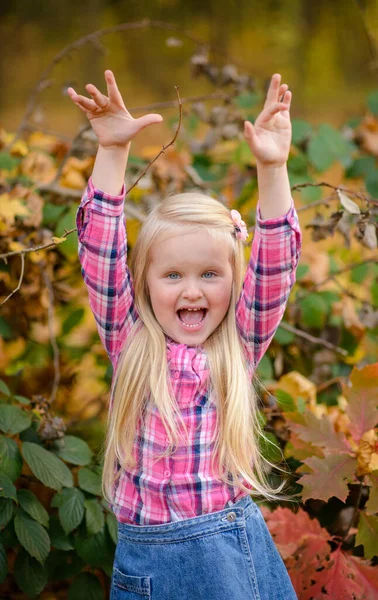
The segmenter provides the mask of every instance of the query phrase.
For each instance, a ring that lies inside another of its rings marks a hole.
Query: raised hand
[[[244,122],[244,136],[248,144],[258,163],[265,166],[279,166],[284,164],[288,159],[291,141],[291,124],[289,112],[292,94],[288,89],[287,84],[281,84],[281,74],[273,74],[263,109],[257,118],[254,124],[248,121]]]
[[[114,148],[126,146],[141,130],[150,125],[161,122],[163,119],[161,115],[151,113],[135,119],[130,114],[125,106],[123,99],[117,85],[114,75],[111,70],[105,70],[105,79],[107,87],[107,95],[102,94],[93,84],[87,84],[85,87],[91,97],[91,99],[76,93],[72,87],[68,88],[67,93],[75,104],[86,114],[97,137],[100,145],[104,148]]]

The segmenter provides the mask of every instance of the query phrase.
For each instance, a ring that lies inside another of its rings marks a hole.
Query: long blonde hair
[[[146,282],[146,276],[150,261],[151,249],[160,234],[185,232],[206,231],[214,238],[229,246],[233,278],[230,306],[222,322],[202,345],[208,357],[210,373],[209,393],[216,399],[217,413],[216,435],[213,454],[213,467],[216,455],[219,463],[219,479],[252,494],[259,494],[269,500],[281,500],[289,497],[282,492],[285,480],[276,489],[270,485],[267,476],[272,466],[286,473],[282,468],[266,459],[262,454],[260,443],[264,437],[266,445],[272,443],[264,434],[258,407],[258,398],[255,388],[257,379],[255,373],[251,383],[246,359],[236,322],[235,307],[242,289],[245,267],[243,244],[234,234],[234,229],[229,210],[218,200],[198,192],[191,192],[169,196],[153,209],[143,223],[136,244],[132,251],[130,268],[134,285],[136,306],[139,316],[120,354],[111,392],[112,408],[108,414],[108,424],[105,444],[102,486],[104,497],[112,504],[114,485],[121,473],[122,467],[133,468],[137,464],[132,451],[137,426],[148,400],[153,402],[158,410],[172,445],[178,442],[178,423],[185,427],[169,382],[165,335],[154,315]],[[239,478],[244,479],[254,490],[247,488]]]

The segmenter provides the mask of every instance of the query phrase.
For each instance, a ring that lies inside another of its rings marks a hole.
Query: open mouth
[[[187,329],[197,329],[201,327],[205,320],[208,310],[204,308],[200,308],[196,309],[181,309],[177,311],[178,318],[182,326],[183,326]]]

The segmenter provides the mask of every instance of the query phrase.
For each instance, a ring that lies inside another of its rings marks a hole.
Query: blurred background
[[[64,47],[93,31],[145,18],[171,23],[211,46],[211,58],[217,65],[234,64],[242,71],[256,77],[257,82],[264,82],[275,72],[280,72],[293,91],[293,115],[298,118],[310,118],[313,124],[326,121],[336,126],[363,112],[367,93],[378,86],[378,78],[372,62],[372,55],[366,28],[378,39],[378,2],[374,0],[270,0],[263,2],[252,0],[64,0],[2,0],[0,8],[0,33],[2,49],[0,55],[0,127],[13,131],[20,122],[31,92],[45,69]],[[40,107],[34,116],[34,121],[49,129],[72,136],[84,118],[64,93],[66,86],[72,85],[82,94],[87,81],[102,86],[104,68],[114,69],[128,107],[175,99],[174,85],[179,85],[182,97],[214,91],[208,82],[191,78],[188,64],[196,46],[194,42],[184,38],[177,33],[155,28],[144,28],[101,37],[101,46],[88,45],[70,54],[55,66],[51,74],[51,86],[42,91]]]

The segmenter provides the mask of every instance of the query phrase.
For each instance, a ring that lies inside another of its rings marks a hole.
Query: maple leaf
[[[311,582],[313,582],[309,587],[301,588],[297,587],[297,582],[295,589],[301,600],[373,600],[378,597],[378,570],[359,558],[343,552],[340,546],[331,554],[328,568],[324,568],[311,574]]]
[[[378,517],[366,515],[363,511],[360,511],[359,518],[358,531],[355,542],[356,546],[362,544],[364,547],[364,555],[368,558],[372,558],[376,555],[378,555]]]
[[[357,463],[355,458],[345,454],[339,455],[330,455],[324,458],[311,457],[302,461],[315,472],[303,475],[297,482],[303,486],[302,497],[304,501],[311,498],[324,500],[326,503],[330,497],[335,496],[345,502],[348,493],[348,489],[346,480],[354,479]]]
[[[350,431],[353,438],[358,443],[363,434],[367,431],[375,427],[378,421],[378,388],[377,384],[378,378],[378,363],[365,366],[361,369],[354,367],[349,377],[352,387],[349,387],[347,384],[343,384],[343,393],[348,401],[346,412],[350,420]]]
[[[324,453],[327,455],[334,453],[343,454],[351,452],[351,448],[345,437],[345,435],[339,432],[335,432],[334,428],[328,417],[324,414],[319,420],[310,410],[306,409],[302,415],[304,422],[303,424],[295,423],[290,424],[291,429],[303,440],[311,443],[316,446],[324,447]]]
[[[367,479],[366,483],[371,485],[369,496],[369,498],[365,506],[365,511],[367,515],[378,513],[378,470],[376,470],[371,473],[367,475]]]

